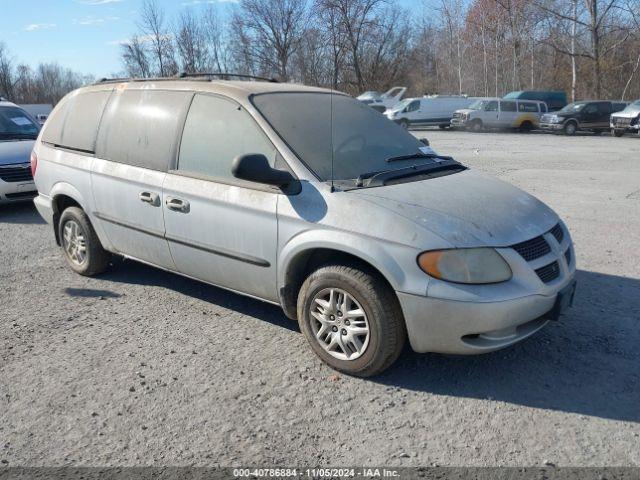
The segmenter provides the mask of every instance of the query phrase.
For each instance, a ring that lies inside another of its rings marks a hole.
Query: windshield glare
[[[640,100],[637,100],[632,103],[626,106],[625,111],[635,111],[639,109],[640,107]]]
[[[309,93],[281,92],[255,95],[253,99],[254,105],[296,154],[322,181],[337,180],[354,180],[367,173],[400,169],[427,162],[435,162],[432,158],[420,157],[423,144],[404,129],[364,104],[346,95],[315,92]],[[418,157],[396,162],[387,162],[388,158],[414,155]]]
[[[2,106],[0,109],[0,139],[4,140],[11,139],[20,139],[24,138],[33,139],[37,138],[39,127],[29,116],[25,111],[17,107],[11,106]]]
[[[570,103],[561,109],[559,112],[567,113],[578,112],[587,104],[585,103]]]

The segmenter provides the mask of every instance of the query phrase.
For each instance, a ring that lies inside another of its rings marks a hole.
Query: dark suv
[[[624,102],[600,101],[582,101],[569,104],[560,110],[556,112],[543,115],[540,122],[540,129],[558,133],[562,132],[567,135],[574,135],[578,130],[587,131],[591,131],[598,134],[609,130],[609,122],[611,114],[624,109],[628,105]]]

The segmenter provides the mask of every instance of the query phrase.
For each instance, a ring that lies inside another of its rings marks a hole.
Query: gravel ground
[[[569,466],[640,465],[640,254],[640,138],[574,137],[494,133],[478,134],[432,130],[415,134],[428,137],[436,151],[452,155],[475,168],[492,173],[531,192],[553,207],[567,221],[576,245],[579,285],[575,305],[568,315],[525,342],[501,352],[475,357],[420,355],[406,350],[396,365],[377,379],[363,380],[337,375],[312,355],[298,329],[277,308],[129,261],[98,278],[89,279],[73,274],[65,265],[49,227],[42,223],[31,205],[0,207],[0,459],[3,465],[212,465],[235,466],[454,465]]]

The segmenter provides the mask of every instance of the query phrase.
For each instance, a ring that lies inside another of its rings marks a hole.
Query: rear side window
[[[501,111],[506,112],[513,112],[517,111],[516,104],[516,102],[512,101],[501,101],[500,103],[500,107]]]
[[[538,112],[538,104],[530,102],[519,102],[518,105],[518,110],[521,112]]]
[[[67,97],[62,105],[54,111],[43,134],[42,141],[58,146],[94,154],[98,129],[103,112],[111,91],[97,91],[95,92],[84,92]]]
[[[198,94],[194,98],[186,120],[182,136],[178,166],[178,170],[224,179],[237,181],[230,172],[233,159],[239,155],[260,153],[265,155],[273,167],[275,165],[276,150],[250,115],[237,103],[219,97]]]
[[[187,92],[154,90],[125,90],[115,92],[105,111],[98,135],[96,147],[96,154],[99,158],[160,171],[166,171],[175,155],[179,127],[186,113],[192,94]]]

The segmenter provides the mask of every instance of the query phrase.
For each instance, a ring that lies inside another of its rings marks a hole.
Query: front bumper
[[[526,259],[512,247],[496,248],[512,269],[513,277],[509,281],[495,284],[479,285],[456,284],[431,278],[425,295],[396,292],[404,315],[410,345],[417,352],[432,352],[452,354],[477,354],[491,352],[514,344],[530,336],[546,325],[549,320],[558,318],[559,313],[571,303],[575,289],[575,275],[576,269],[575,254],[568,230],[562,226],[563,235],[558,240],[552,232],[554,228],[541,236],[549,247],[549,252],[531,259]],[[543,274],[555,264],[553,277]]]
[[[551,131],[557,131],[563,129],[564,125],[561,123],[540,123],[538,127],[542,130]]]
[[[404,313],[410,343],[414,351],[422,353],[429,352],[452,354],[477,354],[486,353],[510,346],[530,336],[546,325],[552,318],[557,294],[549,296],[535,295],[497,302],[470,302],[446,300],[401,293],[397,293]]]
[[[6,182],[0,179],[0,203],[10,203],[31,200],[37,195],[37,190],[34,181],[14,182]]]
[[[457,127],[459,128],[466,127],[467,124],[467,120],[460,118],[452,118],[450,122],[450,125],[453,127]]]

